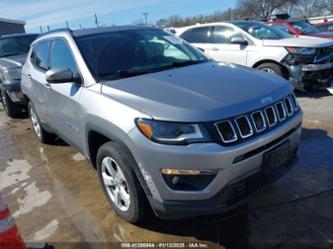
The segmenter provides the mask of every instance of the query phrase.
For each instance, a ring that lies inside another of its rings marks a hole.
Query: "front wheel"
[[[275,63],[267,62],[269,63],[263,63],[258,66],[257,69],[265,72],[277,75],[281,77],[284,77],[282,67],[279,65]]]
[[[1,99],[4,110],[9,117],[14,118],[20,117],[22,114],[22,110],[21,105],[16,104],[13,102],[11,100],[5,91],[0,91],[1,93]]]
[[[131,161],[127,151],[117,144],[113,142],[108,142],[100,147],[97,156],[97,169],[101,184],[107,198],[113,208],[120,217],[131,223],[138,223],[143,217],[147,209],[146,207],[147,201],[143,190],[133,171],[133,162]]]
[[[33,129],[35,133],[42,143],[49,144],[54,140],[54,135],[50,133],[47,132],[42,126],[39,119],[37,114],[31,102],[29,102],[28,105],[28,111],[30,119],[32,123]]]

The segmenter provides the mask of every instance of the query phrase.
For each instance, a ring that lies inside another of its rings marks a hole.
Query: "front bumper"
[[[212,215],[226,212],[246,202],[250,196],[261,189],[265,186],[275,181],[285,174],[289,169],[295,165],[298,159],[297,155],[295,153],[288,162],[273,171],[270,177],[265,176],[263,172],[259,171],[239,181],[232,183],[224,188],[216,195],[212,198],[206,200],[192,201],[157,201],[153,199],[150,202],[155,213],[159,217],[163,219],[174,219],[194,217],[205,215]]]
[[[177,146],[157,144],[152,142],[142,135],[140,131],[135,128],[129,133],[132,144],[128,145],[135,159],[147,186],[150,192],[148,198],[157,215],[164,217],[182,217],[177,210],[176,215],[172,214],[174,208],[169,206],[175,206],[179,209],[190,206],[194,203],[202,203],[213,204],[211,210],[220,210],[220,206],[224,208],[231,204],[229,200],[223,204],[223,199],[217,198],[223,191],[224,195],[229,187],[261,171],[261,167],[263,163],[263,155],[271,149],[289,140],[291,152],[297,149],[300,141],[301,130],[302,112],[300,111],[294,117],[272,130],[259,136],[255,139],[231,146],[226,147],[214,143],[192,144],[185,146]],[[201,190],[192,191],[176,190],[171,189],[165,182],[161,173],[161,168],[187,169],[217,170],[217,175],[207,187]],[[201,212],[198,206],[198,214],[205,214],[207,211]],[[244,156],[242,160],[236,162],[235,159]],[[211,200],[219,200],[214,204]]]
[[[289,80],[295,87],[297,89],[305,91],[305,90],[323,87],[328,87],[333,79],[333,62],[330,63],[320,64],[294,65],[286,66],[289,70]]]
[[[10,97],[11,101],[17,104],[21,104],[23,105],[27,104],[26,100],[21,90],[21,85],[20,81],[19,81],[8,84],[1,84],[2,91],[6,92],[6,94]]]

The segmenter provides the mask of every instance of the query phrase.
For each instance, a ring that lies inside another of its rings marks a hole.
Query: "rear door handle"
[[[212,51],[219,51],[220,49],[216,47],[212,48]]]
[[[51,89],[51,84],[47,82],[46,81],[45,85],[47,89]]]
[[[32,79],[32,78],[31,74],[24,74],[24,76],[30,79]]]

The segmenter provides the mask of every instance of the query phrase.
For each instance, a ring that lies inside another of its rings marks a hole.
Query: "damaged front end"
[[[323,48],[286,48],[289,53],[284,59],[282,63],[288,70],[289,81],[296,87],[294,88],[304,91],[314,90],[316,89],[329,87],[333,80],[333,47],[325,47]]]

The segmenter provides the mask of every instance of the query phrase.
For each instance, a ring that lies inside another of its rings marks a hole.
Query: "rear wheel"
[[[9,117],[14,118],[20,117],[22,114],[22,109],[21,105],[16,104],[13,102],[11,100],[5,91],[1,91],[1,100],[4,110]]]
[[[281,77],[284,77],[283,71],[281,66],[275,63],[267,62],[268,63],[263,63],[258,66],[257,65],[257,69],[265,72],[277,75]]]
[[[47,132],[42,126],[35,110],[30,101],[28,105],[28,110],[29,116],[31,120],[34,132],[40,140],[40,141],[44,143],[49,144],[54,140],[54,135],[50,133]]]
[[[113,208],[120,217],[131,223],[138,223],[143,217],[147,209],[147,201],[143,190],[133,171],[133,166],[127,151],[117,144],[113,142],[108,142],[100,147],[97,156],[97,169],[101,184],[107,198]]]

